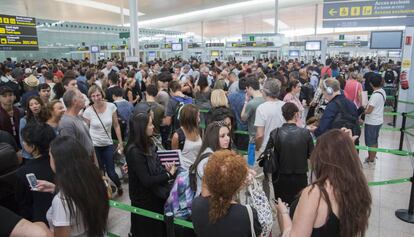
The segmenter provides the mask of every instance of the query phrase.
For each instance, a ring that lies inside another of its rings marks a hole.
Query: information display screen
[[[320,51],[321,49],[321,41],[305,41],[305,50],[308,51]]]
[[[370,48],[373,49],[401,49],[402,45],[402,43],[403,31],[373,31],[375,32],[371,32],[370,43]]]
[[[212,52],[211,50],[211,56],[214,57],[218,57],[219,55],[219,51],[217,51],[213,50]]]
[[[0,14],[0,50],[6,50],[8,51],[17,50],[21,51],[38,50],[38,40],[36,26],[36,22],[35,18],[18,16],[4,15]]]
[[[97,45],[93,45],[89,48],[91,49],[91,53],[99,53],[100,49],[101,48]]]
[[[388,57],[393,58],[400,58],[401,56],[401,51],[388,51]]]
[[[299,50],[289,50],[289,57],[294,58],[295,58],[299,57]]]
[[[183,49],[183,47],[181,43],[172,43],[171,47],[172,49],[172,51],[182,51]]]

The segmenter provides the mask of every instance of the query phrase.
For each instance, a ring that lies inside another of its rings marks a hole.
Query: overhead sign
[[[328,41],[328,47],[368,47],[368,41]]]
[[[246,47],[274,47],[274,43],[272,42],[233,42],[229,44],[229,47],[235,47],[239,48]]]
[[[144,47],[146,49],[157,49],[161,46],[158,44],[145,44]]]
[[[32,50],[38,50],[38,42],[36,26],[36,22],[35,18],[30,17],[26,17],[5,15],[0,15],[0,50],[8,50],[6,51],[17,50],[21,51],[23,50],[27,51]]]
[[[223,43],[206,43],[206,45],[204,46],[209,47],[223,47],[226,45]]]
[[[348,1],[328,0],[324,0],[323,13],[323,27],[327,28],[336,27],[359,27],[382,26],[397,26],[414,25],[414,1],[410,0],[372,0]]]

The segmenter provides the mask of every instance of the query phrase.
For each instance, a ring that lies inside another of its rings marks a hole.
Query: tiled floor
[[[408,208],[408,205],[411,187],[411,183],[405,183],[370,187],[373,201],[372,212],[370,218],[368,231],[366,234],[367,237],[414,237],[414,224],[409,224],[402,221],[395,217],[395,210]],[[413,173],[413,166],[414,162],[411,157],[404,157],[383,153],[378,153],[378,159],[375,167],[363,168],[368,181],[380,181],[410,177]],[[111,207],[109,219],[109,231],[122,237],[127,236],[130,226],[129,213]],[[399,142],[399,132],[381,131],[380,136],[380,142],[379,146],[382,148],[388,148],[397,149]],[[129,203],[129,200],[127,184],[125,184],[125,194],[121,197],[115,198],[117,201]],[[360,151],[361,162],[367,155],[367,151]],[[414,150],[408,147],[406,137],[404,150]],[[361,144],[364,144],[362,136]],[[274,230],[278,231],[277,225]]]

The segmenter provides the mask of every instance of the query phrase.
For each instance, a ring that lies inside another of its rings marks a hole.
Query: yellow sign
[[[5,28],[0,28],[0,34],[5,34]]]
[[[3,21],[1,17],[0,18],[0,24],[4,22]]]
[[[409,69],[411,65],[411,60],[409,59],[403,59],[402,64],[402,68],[407,69]]]
[[[5,38],[1,38],[0,41],[1,44],[7,44],[7,39]]]
[[[10,24],[16,24],[16,20],[14,18],[10,18]]]
[[[360,14],[360,10],[362,9],[358,6],[359,7],[351,7],[351,16],[359,16]]]
[[[348,16],[349,14],[349,8],[347,7],[341,7],[340,10],[340,16]]]
[[[7,24],[9,23],[9,18],[4,17],[3,20],[4,23]]]
[[[368,15],[372,15],[373,11],[373,6],[363,6],[362,9],[362,15],[366,16]]]

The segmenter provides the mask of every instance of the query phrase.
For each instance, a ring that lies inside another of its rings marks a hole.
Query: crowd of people
[[[109,198],[123,195],[125,186],[115,164],[120,161],[122,174],[128,173],[129,197],[133,206],[164,214],[167,205],[175,207],[173,214],[194,222],[194,230],[183,230],[176,236],[260,236],[264,228],[259,210],[241,204],[240,193],[256,179],[260,180],[268,203],[275,198],[280,230],[283,236],[363,236],[367,229],[371,206],[371,198],[358,154],[353,144],[359,144],[360,125],[364,124],[365,145],[378,148],[379,130],[384,122],[383,113],[387,95],[383,87],[390,91],[398,85],[399,65],[391,61],[383,63],[367,58],[328,58],[324,64],[317,61],[306,63],[295,60],[259,59],[247,62],[200,62],[196,59],[186,60],[174,58],[137,64],[116,60],[103,60],[94,65],[87,60],[60,59],[13,62],[9,59],[0,65],[0,190],[1,236],[21,236],[27,232],[31,236],[104,236],[107,232]],[[130,236],[166,236],[165,223],[132,213]],[[242,154],[249,147],[255,147],[256,158],[266,152],[274,165],[271,171],[258,168],[258,162],[249,166]],[[179,150],[179,160],[160,160],[159,151]],[[376,153],[371,151],[363,162],[372,167],[375,163]],[[33,184],[29,177],[37,177]]]

